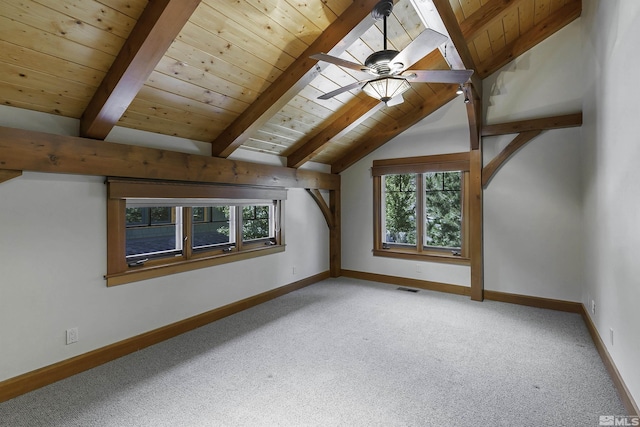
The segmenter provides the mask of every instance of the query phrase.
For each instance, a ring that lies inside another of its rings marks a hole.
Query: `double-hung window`
[[[468,183],[469,157],[467,152],[454,154],[383,160],[374,161],[372,171],[374,183],[374,255],[400,258],[419,259],[465,264],[469,263],[467,242],[468,218]]]
[[[238,260],[285,251],[282,228],[283,208],[286,192],[284,188],[182,183],[116,179],[112,178],[107,181],[108,187],[108,258],[107,285],[115,285]]]

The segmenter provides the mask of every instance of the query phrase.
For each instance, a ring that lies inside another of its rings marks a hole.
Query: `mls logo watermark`
[[[636,416],[621,416],[605,415],[599,417],[599,426],[640,426],[640,417]]]

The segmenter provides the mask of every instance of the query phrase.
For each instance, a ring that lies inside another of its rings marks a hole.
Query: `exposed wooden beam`
[[[80,123],[80,132],[82,136],[97,139],[104,139],[122,116],[171,44],[197,7],[201,0],[157,0],[149,2],[108,72],[83,113]]]
[[[482,143],[478,148],[470,151],[469,208],[470,221],[469,222],[469,249],[471,277],[471,299],[477,301],[482,301],[484,298],[484,263],[483,240],[483,195],[481,178],[482,176]]]
[[[517,135],[503,150],[482,169],[482,186],[486,187],[488,183],[503,164],[519,149],[542,132],[541,130],[533,130],[529,131],[526,131]]]
[[[543,130],[563,128],[574,127],[578,127],[582,125],[582,112],[572,114],[542,118],[510,122],[483,126],[481,133],[483,137],[517,133],[535,130]]]
[[[380,101],[370,97],[365,98],[367,99],[357,98],[353,99],[347,106],[343,114],[341,114],[325,128],[290,154],[285,153],[288,167],[292,167],[297,168],[314,157],[325,146],[334,139],[340,138],[358,126],[382,108],[385,104]]]
[[[449,0],[432,0],[435,6],[442,19],[450,38],[454,45],[464,65],[467,69],[476,70],[476,65],[470,52],[465,38],[462,33],[461,29]],[[480,77],[476,72],[471,76],[471,80],[474,86],[480,95],[482,94],[482,86]]]
[[[254,185],[275,186],[289,188],[312,188],[333,190],[340,188],[340,176],[313,171],[202,156],[152,148],[142,147],[88,139],[79,137],[64,136],[4,127],[0,127],[0,169],[24,170],[42,172],[171,180],[197,182],[209,182]]]
[[[348,8],[323,32],[321,36],[302,53],[247,109],[212,142],[212,156],[227,157],[241,145],[258,129],[299,93],[299,91],[311,82],[327,64],[309,58],[310,55],[322,52],[337,56],[343,52],[370,28],[375,22],[371,15],[371,10],[379,0],[357,0]]]
[[[482,170],[483,163],[481,133],[483,120],[482,97],[482,92],[475,89],[473,85],[466,84],[465,88],[466,106],[470,133],[470,137],[468,203],[469,224],[468,229],[468,250],[470,261],[470,289],[471,300],[481,301],[484,299],[484,262],[483,229],[483,203]]]
[[[473,13],[473,14],[460,23],[460,30],[465,40],[472,40],[481,32],[487,30],[489,26],[499,19],[506,15],[512,11],[517,9],[520,2],[516,0],[490,0]]]
[[[341,193],[340,188],[336,190],[330,190],[330,204],[329,204],[333,220],[333,226],[330,230],[330,273],[331,277],[339,277],[342,271],[341,266]]]
[[[326,222],[329,229],[333,228],[334,224],[333,218],[330,207],[327,204],[322,195],[318,189],[305,189],[310,195],[316,203],[320,209],[324,217]]]
[[[479,94],[482,91],[476,91],[473,85],[465,85],[464,89],[465,91],[465,97],[466,107],[469,125],[470,137],[470,149],[475,150],[479,149],[480,145],[482,122],[483,122],[482,115],[482,101]]]
[[[20,176],[22,175],[22,171],[20,170],[8,170],[0,169],[0,183],[2,183]]]
[[[512,42],[508,44],[498,52],[494,53],[488,61],[478,64],[476,70],[480,77],[484,78],[496,71],[517,57],[530,49],[580,16],[582,9],[582,0],[568,0],[566,4],[535,25],[528,31]]]
[[[421,120],[445,104],[458,96],[455,92],[455,86],[448,85],[437,92],[435,96],[426,99],[424,103],[418,107],[410,114],[404,116],[393,124],[384,129],[377,129],[372,134],[368,134],[361,143],[357,145],[349,151],[342,157],[332,163],[332,173],[336,174],[340,173],[367,155],[383,145]]]

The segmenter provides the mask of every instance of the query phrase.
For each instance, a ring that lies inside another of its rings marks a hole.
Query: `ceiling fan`
[[[426,29],[405,48],[400,52],[387,48],[387,18],[393,10],[393,0],[380,0],[372,11],[373,18],[377,20],[383,19],[384,40],[383,50],[375,52],[368,57],[363,65],[323,53],[313,54],[311,58],[370,74],[369,77],[319,96],[318,99],[329,99],[344,92],[359,88],[369,95],[384,102],[388,106],[396,105],[403,102],[402,94],[411,88],[409,82],[446,83],[464,84],[473,73],[473,70],[407,70],[415,63],[447,40],[447,36],[430,29]]]

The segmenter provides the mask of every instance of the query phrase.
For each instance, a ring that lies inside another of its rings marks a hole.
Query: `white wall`
[[[512,156],[494,176],[484,191],[484,223],[485,289],[579,302],[582,283],[582,235],[581,172],[580,154],[581,146],[581,128],[570,128],[544,131]],[[483,81],[486,118],[488,124],[575,113],[581,110],[582,81],[581,76],[581,23],[578,19]],[[498,137],[483,138],[483,158],[485,164],[495,157],[516,135],[507,135]]]
[[[586,287],[580,297],[587,308],[593,299],[596,304],[595,314],[590,314],[609,352],[636,402],[640,404],[640,317],[637,312],[640,296],[640,263],[638,259],[640,239],[638,184],[640,180],[638,161],[640,157],[640,136],[638,129],[640,89],[635,80],[640,64],[638,45],[640,41],[640,3],[635,0],[595,1],[583,3],[584,82],[586,90],[583,103],[584,121],[584,228],[586,255],[585,268]],[[614,343],[610,339],[610,329],[614,329]]]
[[[290,189],[285,207],[286,252],[109,288],[102,277],[106,272],[106,191],[103,177],[35,173],[25,172],[23,176],[0,184],[0,381],[230,303],[329,270],[328,227],[317,205],[303,189]],[[0,124],[75,135],[78,122],[44,114],[3,107]],[[79,327],[80,342],[65,346],[65,329]],[[124,134],[142,142],[148,135],[125,130]],[[170,139],[163,138],[162,148],[170,148]]]
[[[580,133],[580,129],[565,129],[545,132],[514,155],[495,176],[484,193],[485,289],[575,301],[580,299],[581,271]],[[415,271],[417,262],[372,256],[372,180],[370,171],[372,160],[467,151],[470,147],[466,110],[461,98],[457,98],[406,132],[395,138],[342,173],[342,219],[343,268],[348,269],[470,286],[470,267],[428,262],[423,262],[422,274]],[[580,54],[580,23],[579,19],[484,80],[485,106],[488,124],[578,112],[581,107]],[[484,139],[485,163],[492,159],[515,135]]]

